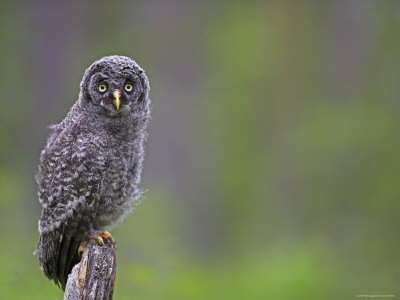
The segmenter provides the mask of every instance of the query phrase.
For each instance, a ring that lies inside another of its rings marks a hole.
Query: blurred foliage
[[[38,237],[36,224],[40,213],[33,180],[40,150],[45,142],[47,125],[60,120],[73,102],[84,68],[101,55],[117,53],[133,56],[146,69],[151,81],[154,107],[143,186],[149,189],[143,202],[123,223],[112,231],[119,247],[115,299],[352,299],[358,294],[399,294],[400,262],[398,173],[400,169],[399,107],[400,43],[400,5],[393,1],[282,2],[278,1],[212,4],[172,2],[142,3],[119,2],[126,9],[109,11],[109,3],[99,2],[52,4],[48,1],[5,2],[0,3],[0,53],[3,58],[0,79],[4,105],[0,112],[0,225],[2,229],[0,248],[0,299],[62,299],[62,292],[44,277],[32,253]]]

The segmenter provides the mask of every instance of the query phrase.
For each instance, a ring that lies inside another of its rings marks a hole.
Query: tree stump
[[[68,277],[64,296],[64,300],[111,300],[113,295],[115,277],[116,273],[116,266],[115,245],[108,240],[104,239],[104,244],[100,245],[94,240],[90,240],[85,247],[80,263],[74,266],[71,273]]]

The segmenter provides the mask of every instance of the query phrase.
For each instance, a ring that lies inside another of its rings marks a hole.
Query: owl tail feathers
[[[59,281],[56,275],[57,273],[57,260],[59,249],[59,242],[61,235],[59,232],[52,231],[52,232],[45,233],[40,235],[39,241],[37,247],[38,252],[39,250],[39,263],[40,267],[43,271],[46,277],[53,280],[59,287]]]
[[[39,252],[39,264],[47,278],[54,281],[56,285],[65,290],[66,283],[73,266],[79,261],[79,257],[78,252],[79,242],[77,242],[69,235],[63,235],[61,232],[55,231],[41,234],[38,242],[37,249]]]

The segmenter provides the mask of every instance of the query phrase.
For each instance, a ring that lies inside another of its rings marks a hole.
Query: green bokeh
[[[37,222],[40,212],[34,180],[39,154],[47,135],[46,126],[62,119],[77,96],[79,81],[85,68],[95,59],[104,55],[118,53],[134,57],[146,70],[150,78],[154,112],[150,130],[143,185],[147,189],[146,198],[124,222],[112,231],[118,247],[115,299],[353,299],[362,294],[399,295],[400,261],[399,217],[400,123],[399,87],[400,69],[400,5],[392,1],[281,2],[277,1],[184,3],[171,1],[148,3],[114,2],[125,7],[112,10],[109,2],[93,1],[58,4],[44,1],[6,2],[0,3],[0,36],[2,108],[0,114],[0,299],[62,299],[62,292],[44,277],[33,254],[37,239]]]

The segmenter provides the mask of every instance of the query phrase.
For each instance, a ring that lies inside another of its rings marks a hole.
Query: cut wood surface
[[[104,239],[104,245],[100,245],[94,240],[90,240],[85,247],[80,263],[76,264],[68,278],[64,296],[64,300],[111,300],[113,295],[115,275],[116,275],[116,268],[115,245],[108,240]]]

